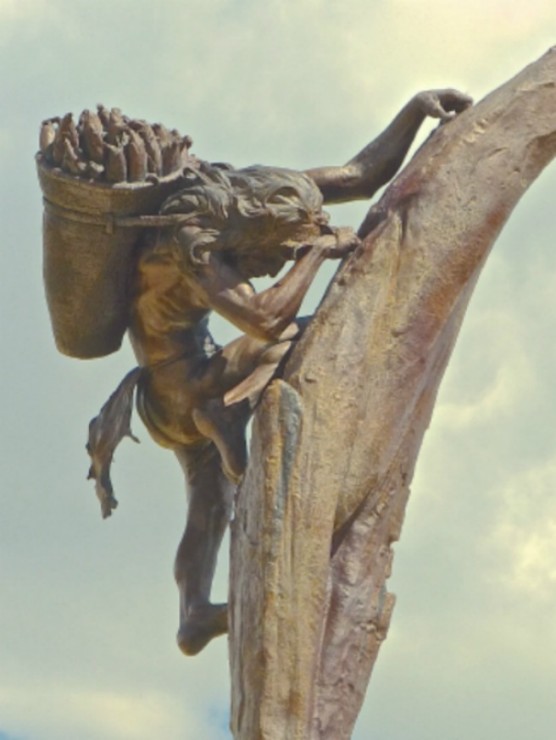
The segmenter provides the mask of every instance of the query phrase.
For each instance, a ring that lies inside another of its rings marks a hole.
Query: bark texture
[[[272,382],[256,414],[249,468],[240,492],[232,531],[230,656],[232,679],[232,733],[240,740],[339,740],[350,737],[380,645],[387,634],[395,598],[384,587],[391,570],[392,544],[399,536],[417,455],[432,413],[437,391],[477,278],[494,241],[522,194],[556,153],[556,49],[432,135],[370,213],[366,225],[376,224],[361,248],[342,265],[310,327],[289,360],[282,379]]]

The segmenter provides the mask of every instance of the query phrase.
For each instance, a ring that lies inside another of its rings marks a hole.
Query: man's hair
[[[209,165],[202,162],[199,169],[191,170],[191,184],[166,200],[161,209],[161,214],[179,214],[183,216],[177,230],[189,224],[200,228],[198,234],[183,246],[190,254],[183,256],[193,261],[204,251],[218,251],[247,278],[265,274],[274,275],[280,270],[286,260],[294,255],[296,247],[310,242],[326,230],[328,216],[322,209],[323,200],[320,191],[308,176],[296,171],[255,165],[244,169],[235,170],[225,165]]]

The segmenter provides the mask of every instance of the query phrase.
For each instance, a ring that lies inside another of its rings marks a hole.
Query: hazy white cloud
[[[31,738],[49,738],[74,737],[83,740],[110,738],[114,740],[151,740],[155,738],[177,739],[184,736],[183,729],[187,727],[188,737],[201,739],[207,731],[207,727],[193,711],[189,716],[173,697],[147,691],[125,693],[89,688],[76,688],[63,684],[54,687],[46,685],[33,686],[32,680],[25,688],[0,688],[1,723],[4,728],[14,727],[14,733]],[[34,711],[28,711],[31,704]]]
[[[59,32],[63,37],[64,31],[64,24],[56,22],[62,17],[59,8],[60,4],[50,3],[46,0],[0,0],[0,40],[14,39],[23,30],[39,31],[52,21],[54,26],[58,28]]]
[[[30,17],[45,11],[48,4],[45,0],[0,0],[0,16],[7,22]]]
[[[458,400],[446,400],[439,403],[435,412],[435,423],[441,428],[456,430],[476,425],[490,424],[494,419],[499,424],[520,406],[524,399],[524,389],[531,387],[534,381],[535,371],[531,358],[523,351],[522,334],[524,320],[510,311],[490,310],[474,317],[474,325],[469,329],[476,332],[475,362],[479,361],[473,369],[469,362],[470,375],[465,376],[461,373],[452,393]]]
[[[498,500],[498,520],[486,549],[498,555],[496,562],[500,569],[490,574],[491,579],[498,579],[505,587],[520,593],[524,597],[539,603],[545,608],[556,605],[556,499],[554,495],[556,488],[556,451],[554,458],[511,477],[492,495]]]

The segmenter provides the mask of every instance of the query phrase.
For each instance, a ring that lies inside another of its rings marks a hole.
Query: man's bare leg
[[[248,403],[241,403],[231,407],[226,407],[222,398],[218,397],[207,401],[193,410],[192,417],[199,432],[214,443],[220,453],[222,469],[227,478],[237,484],[244,473],[247,462],[246,428],[250,415],[250,409]]]
[[[309,319],[301,318],[291,323],[277,342],[268,342],[244,335],[228,344],[209,360],[200,382],[204,394],[211,394],[210,398],[193,410],[192,415],[198,430],[215,444],[221,455],[223,469],[229,479],[237,483],[245,471],[247,460],[245,429],[252,410],[295,340],[300,336]]]
[[[222,471],[219,453],[213,444],[196,448],[181,448],[176,451],[176,455],[185,473],[188,493],[188,511],[186,528],[177,552],[174,571],[180,597],[179,626],[177,641],[180,648],[186,655],[196,655],[212,638],[227,632],[227,604],[211,604],[210,595],[219,548],[231,515],[234,487]]]

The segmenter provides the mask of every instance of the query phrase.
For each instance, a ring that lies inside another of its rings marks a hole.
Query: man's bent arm
[[[303,300],[319,268],[326,258],[342,258],[355,248],[360,241],[350,228],[334,229],[332,234],[322,235],[306,248],[301,250],[303,254],[289,271],[276,283],[260,293],[256,293],[251,285],[229,265],[222,261],[218,253],[206,253],[204,262],[199,262],[190,278],[190,289],[199,296],[202,302],[252,337],[270,341],[279,339],[282,333],[295,318]],[[188,238],[187,229],[181,229],[180,240],[186,243]]]

